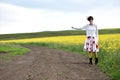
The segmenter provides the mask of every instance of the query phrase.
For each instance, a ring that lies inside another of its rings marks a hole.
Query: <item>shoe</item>
[[[90,60],[89,64],[92,64],[92,58],[89,58],[89,62]]]

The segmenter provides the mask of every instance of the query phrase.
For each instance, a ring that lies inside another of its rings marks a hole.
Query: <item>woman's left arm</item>
[[[98,31],[99,31],[96,25],[96,33],[97,43],[98,41]]]

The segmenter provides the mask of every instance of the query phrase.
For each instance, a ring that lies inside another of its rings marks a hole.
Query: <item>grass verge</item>
[[[11,44],[6,44],[0,43],[0,51],[1,55],[0,53],[0,59],[4,60],[8,60],[16,56],[19,56],[29,52],[30,50],[26,48],[19,45]]]

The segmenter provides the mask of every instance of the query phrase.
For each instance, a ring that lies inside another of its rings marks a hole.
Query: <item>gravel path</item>
[[[98,66],[94,65],[89,65],[88,62],[84,62],[88,60],[83,56],[82,55],[68,52],[65,52],[61,50],[51,49],[43,47],[31,46],[27,46],[27,48],[31,49],[31,52],[22,56],[16,57],[11,60],[7,62],[4,62],[0,61],[0,80],[110,80],[110,78],[105,75],[105,74],[101,72]]]

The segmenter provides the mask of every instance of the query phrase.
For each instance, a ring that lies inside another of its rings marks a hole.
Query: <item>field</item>
[[[53,36],[51,37],[56,36],[63,36],[76,35],[85,35],[85,31],[73,30],[68,30],[64,31],[48,31],[40,32],[32,33],[28,33],[14,34],[0,34],[0,40],[8,40],[17,39],[15,40],[19,39],[23,39],[34,38],[49,37]],[[116,28],[114,29],[103,29],[99,30],[99,34],[115,34],[120,33],[120,28]]]
[[[18,40],[15,39],[17,38],[8,38],[6,37],[2,38],[0,42],[2,44],[12,44],[16,45],[17,44],[26,45],[30,45],[45,46],[45,47],[61,49],[67,51],[80,53],[85,55],[86,57],[87,55],[87,53],[83,51],[83,47],[84,43],[86,36],[85,38],[84,31],[82,35],[77,35],[81,33],[74,33],[75,31],[74,32],[73,30],[74,35],[70,35],[69,33],[68,35],[56,36],[58,35],[52,36],[41,37],[39,38],[38,36],[34,38],[32,37],[30,37],[26,38],[22,36],[20,40],[20,37],[17,37]],[[109,30],[102,30],[107,34],[104,34],[100,33],[99,38],[99,46],[100,50],[98,54],[99,56],[99,65],[101,68],[101,70],[114,79],[120,79],[120,32],[119,34],[120,29],[116,29],[116,33],[113,29],[113,32],[112,32]],[[29,36],[31,35],[30,33]],[[60,35],[60,33],[58,34]],[[3,35],[1,36],[3,37]],[[1,45],[0,47],[1,49]]]

